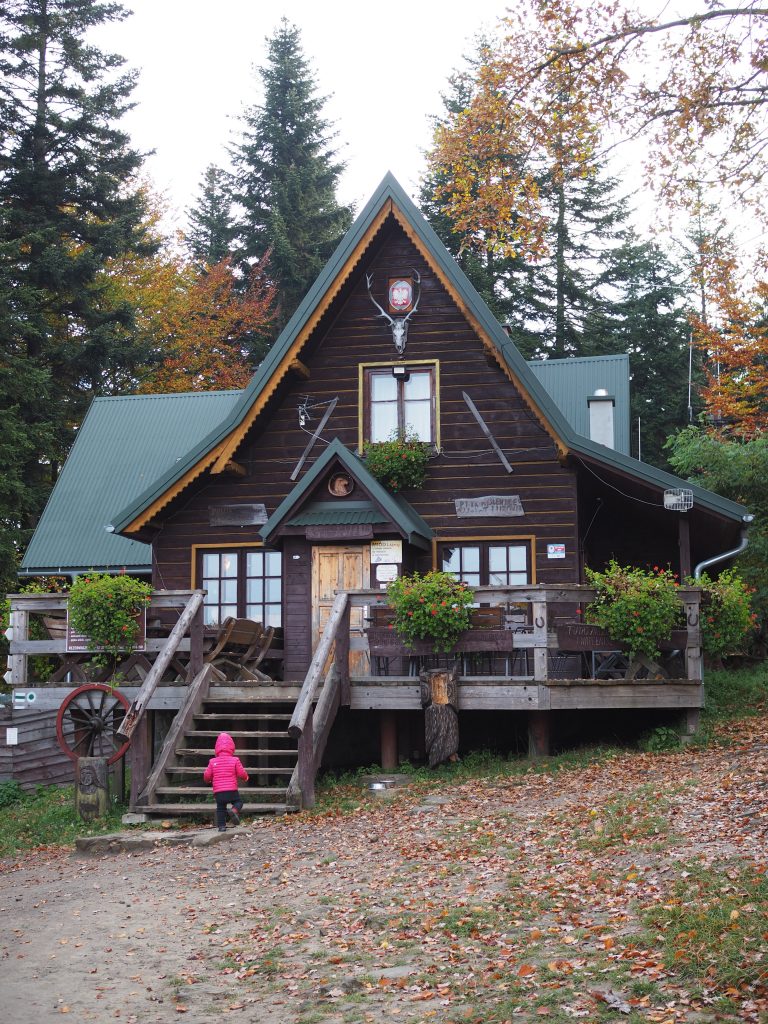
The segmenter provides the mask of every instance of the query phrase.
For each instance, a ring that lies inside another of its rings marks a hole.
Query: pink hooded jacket
[[[221,733],[216,740],[215,749],[216,756],[210,760],[204,772],[204,781],[212,782],[213,792],[234,791],[238,789],[238,779],[248,781],[249,777],[239,758],[234,755],[235,745],[231,736],[227,733]]]

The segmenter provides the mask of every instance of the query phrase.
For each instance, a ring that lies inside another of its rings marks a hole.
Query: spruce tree
[[[620,248],[613,252],[600,281],[601,290],[612,298],[590,316],[584,330],[588,343],[584,354],[628,353],[630,360],[632,436],[631,450],[633,455],[664,469],[670,468],[664,448],[668,437],[689,422],[688,395],[689,344],[690,332],[686,303],[688,289],[684,270],[676,266],[657,244],[641,241],[632,232]],[[699,365],[698,355],[693,362],[694,389]]]
[[[231,256],[235,230],[232,208],[232,184],[230,176],[222,169],[214,165],[209,165],[204,174],[200,189],[198,203],[188,211],[189,229],[186,236],[186,242],[194,260],[203,265],[212,266]]]
[[[351,210],[337,202],[336,189],[343,165],[336,160],[330,123],[321,116],[325,98],[318,96],[314,76],[302,50],[299,30],[284,19],[268,41],[267,62],[259,69],[264,95],[263,103],[245,110],[241,141],[234,146],[232,155],[236,170],[236,197],[243,213],[237,236],[243,261],[250,263],[270,252],[270,268],[278,289],[278,330],[287,322],[351,223]]]
[[[15,367],[12,380],[0,381],[18,433],[25,437],[23,465],[13,467],[21,541],[31,528],[91,396],[107,389],[135,358],[124,328],[131,323],[131,309],[104,301],[108,260],[130,248],[140,248],[143,201],[131,182],[142,161],[116,123],[128,108],[135,77],[121,71],[122,58],[104,53],[86,41],[90,30],[106,22],[122,20],[126,13],[119,4],[79,0],[8,0],[0,4],[2,92],[0,96],[0,261],[0,289],[7,295],[1,343],[4,366]]]

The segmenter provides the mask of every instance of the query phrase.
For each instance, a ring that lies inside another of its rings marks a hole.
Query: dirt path
[[[671,905],[674,886],[717,873],[733,880],[737,924],[767,909],[739,891],[739,871],[764,872],[768,853],[768,725],[762,720],[735,734],[731,749],[660,756],[628,755],[591,768],[435,789],[426,798],[406,790],[392,802],[372,799],[360,810],[343,816],[301,816],[246,824],[209,848],[166,848],[85,858],[67,852],[34,854],[0,874],[0,1014],[11,1024],[43,1024],[64,1013],[76,1021],[164,1024],[182,1019],[200,1024],[225,1016],[261,1024],[406,1021],[604,1020],[665,1022],[768,1019],[760,972],[768,972],[768,954],[757,933],[744,931],[744,955],[754,966],[754,984],[738,983],[729,995],[707,981],[703,986],[664,965],[659,948],[638,942],[643,914]]]

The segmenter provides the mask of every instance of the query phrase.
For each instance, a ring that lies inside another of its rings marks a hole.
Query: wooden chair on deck
[[[250,681],[271,681],[271,677],[258,668],[266,656],[274,636],[274,627],[264,628],[263,624],[249,619],[228,617],[221,625],[211,648],[204,656],[205,663],[210,663],[221,679],[234,679],[243,678]]]

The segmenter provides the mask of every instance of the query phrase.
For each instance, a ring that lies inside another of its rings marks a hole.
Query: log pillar
[[[385,709],[380,712],[380,758],[382,770],[386,772],[391,772],[396,770],[398,766],[397,714],[393,709]]]
[[[545,711],[530,711],[528,719],[528,757],[533,760],[549,756],[550,750],[550,713]]]
[[[77,762],[76,807],[78,814],[83,820],[88,821],[105,817],[107,812],[109,787],[108,782],[107,757],[80,757]]]

